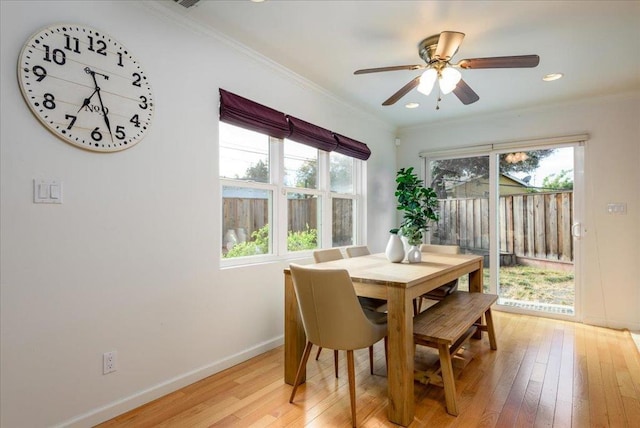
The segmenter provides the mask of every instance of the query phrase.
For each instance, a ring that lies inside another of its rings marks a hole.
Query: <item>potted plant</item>
[[[398,202],[397,209],[403,212],[403,218],[400,229],[400,233],[407,238],[408,243],[411,247],[408,254],[408,258],[409,262],[417,262],[421,261],[421,254],[418,246],[423,242],[423,234],[429,229],[430,222],[439,220],[437,211],[438,205],[438,200],[435,192],[432,188],[423,186],[423,183],[413,171],[413,167],[408,168],[401,168],[397,173],[396,178],[397,188],[395,194]]]

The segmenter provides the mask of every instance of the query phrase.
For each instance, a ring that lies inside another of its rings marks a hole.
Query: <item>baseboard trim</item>
[[[583,317],[583,323],[596,326],[604,327],[621,330],[625,329],[633,331],[637,331],[640,330],[640,323],[608,319],[599,317]]]
[[[95,409],[54,426],[54,428],[71,427],[76,428],[94,426],[177,390],[212,375],[259,355],[283,344],[285,336],[281,336],[257,345],[256,346],[207,365],[148,388],[129,396]]]

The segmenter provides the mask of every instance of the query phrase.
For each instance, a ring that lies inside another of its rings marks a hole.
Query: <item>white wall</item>
[[[417,153],[430,149],[443,149],[485,144],[588,133],[590,137],[586,144],[585,155],[586,216],[585,223],[587,232],[583,240],[584,246],[582,300],[582,320],[587,323],[616,328],[640,329],[640,99],[640,94],[636,92],[628,94],[518,111],[404,129],[399,134],[402,142],[398,155],[398,166],[420,166]],[[627,202],[628,215],[608,215],[606,205],[614,202]]]
[[[395,218],[393,195],[395,168],[394,130],[285,71],[173,17],[153,5],[121,1],[1,1],[1,265],[1,392],[1,427],[41,427],[62,424],[89,426],[280,344],[283,332],[282,262],[223,270],[219,269],[220,223],[217,134],[218,87],[228,90],[367,143],[373,152],[368,164],[368,189],[376,195],[368,200],[368,242],[374,251],[382,251]],[[30,112],[17,86],[16,63],[22,45],[32,33],[47,25],[63,22],[77,23],[102,29],[127,46],[139,59],[151,81],[156,101],[154,122],[146,139],[126,151],[109,154],[87,152],[61,141],[44,129]],[[63,205],[32,204],[33,178],[60,178],[65,188]],[[102,353],[117,349],[120,369],[111,375],[102,376]]]

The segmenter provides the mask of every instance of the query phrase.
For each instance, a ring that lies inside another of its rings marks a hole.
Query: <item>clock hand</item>
[[[99,74],[107,79],[109,77],[101,73],[97,73],[86,66],[85,71],[90,74],[94,82],[95,88],[95,92],[97,92],[98,97],[103,115],[104,119],[112,141],[113,143],[113,136],[110,125],[107,112],[105,108],[101,97],[100,88],[97,83],[95,75]]]
[[[88,106],[92,97],[96,94],[97,90],[94,90],[94,91],[89,97],[84,99],[82,106],[80,108],[77,113],[79,113],[84,107]]]

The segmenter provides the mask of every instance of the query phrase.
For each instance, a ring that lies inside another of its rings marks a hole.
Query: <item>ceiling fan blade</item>
[[[453,91],[454,94],[459,98],[461,102],[465,105],[471,104],[479,100],[479,96],[461,79],[458,83]]]
[[[524,55],[520,56],[515,56],[493,57],[481,58],[463,59],[458,64],[461,68],[466,69],[502,68],[527,68],[536,67],[539,63],[540,59],[538,55]]]
[[[381,104],[384,106],[394,105],[396,102],[413,89],[419,85],[421,76],[417,76],[407,84],[404,86],[389,98]]]
[[[394,66],[374,68],[356,70],[354,73],[355,75],[371,73],[382,72],[392,71],[409,70],[416,70],[426,68],[426,64],[421,65],[410,65]]]
[[[446,61],[450,60],[452,56],[456,53],[461,43],[465,36],[464,33],[449,31],[445,31],[440,34],[437,46],[433,57]]]

